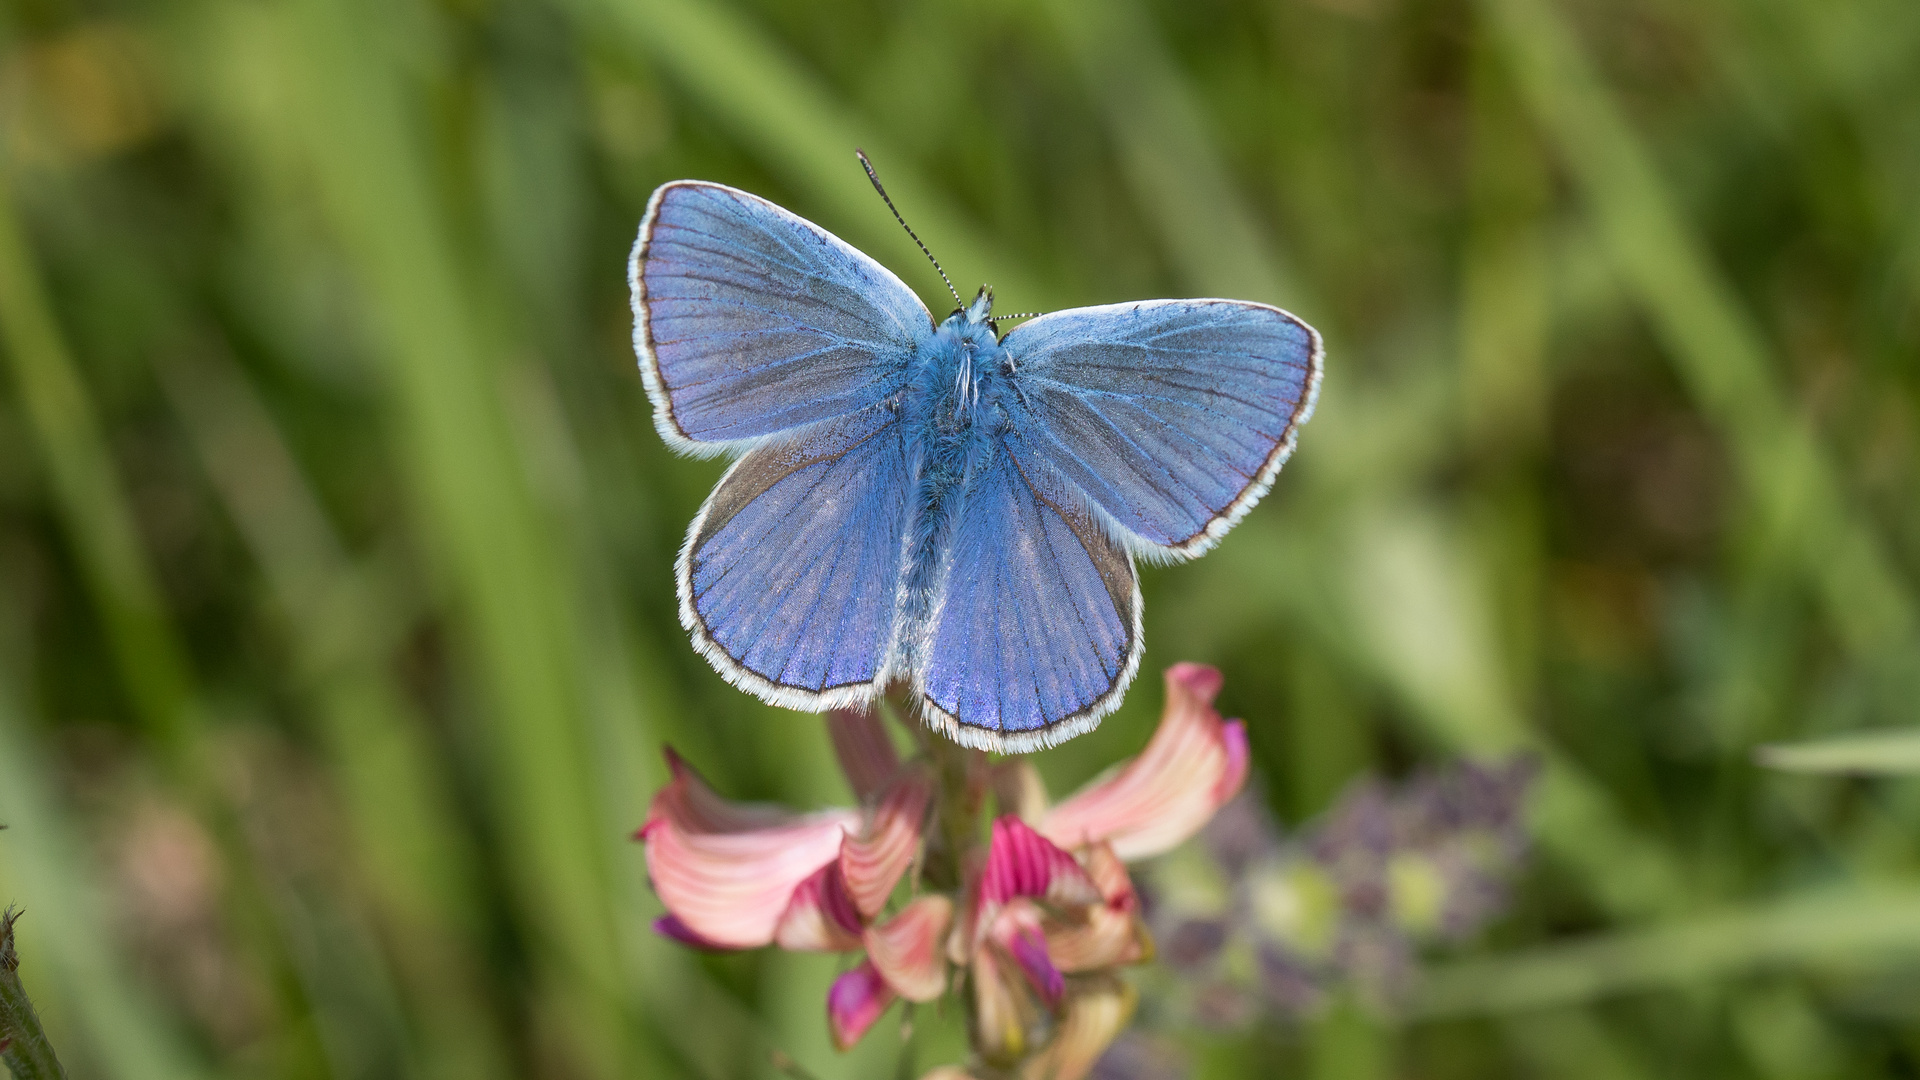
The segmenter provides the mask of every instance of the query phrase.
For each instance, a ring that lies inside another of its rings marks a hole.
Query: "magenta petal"
[[[980,900],[983,905],[998,905],[1016,897],[1037,897],[1063,902],[1091,903],[1100,897],[1098,891],[1074,858],[1013,815],[1003,815],[994,821],[987,862],[980,881]]]
[[[1243,786],[1250,763],[1245,728],[1240,721],[1223,721],[1211,705],[1222,684],[1219,671],[1200,665],[1181,662],[1166,672],[1167,697],[1161,724],[1142,752],[1110,777],[1097,781],[1051,809],[1040,822],[1039,831],[1057,843],[1074,849],[1106,840],[1121,859],[1131,861],[1167,851],[1199,830]]]
[[[871,963],[863,960],[861,964],[840,975],[829,990],[827,1001],[830,1030],[836,1048],[844,1052],[857,1043],[894,1000],[895,994]]]
[[[797,886],[837,858],[844,834],[859,824],[859,815],[847,810],[799,816],[778,808],[734,803],[717,796],[682,760],[668,751],[673,780],[655,796],[646,825],[640,830],[651,880],[667,909],[686,930],[714,947],[747,948],[769,944]]]
[[[713,942],[703,937],[689,927],[676,916],[669,914],[656,919],[651,928],[658,934],[690,947],[707,951],[728,951],[728,947]]]
[[[1014,815],[1003,815],[995,820],[985,865],[977,882],[967,940],[978,941],[978,935],[990,930],[1004,905],[1015,898],[1033,897],[1058,905],[1083,905],[1098,902],[1101,893],[1077,861],[1068,853],[1043,837]]]
[[[1065,989],[1064,977],[1051,961],[1045,940],[1035,920],[1030,921],[1022,919],[1006,936],[1005,943],[1009,953],[1022,969],[1035,990],[1050,1008],[1057,1004]]]

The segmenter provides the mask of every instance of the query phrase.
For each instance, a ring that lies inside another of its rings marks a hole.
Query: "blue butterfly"
[[[681,619],[696,647],[725,679],[778,706],[816,711],[862,704],[907,679],[926,722],[960,744],[1005,754],[1040,749],[1090,729],[1119,703],[1140,662],[1142,602],[1133,560],[1178,561],[1206,552],[1266,493],[1312,410],[1323,366],[1320,335],[1293,315],[1268,305],[1215,299],[1146,301],[1052,312],[999,336],[988,287],[940,323],[895,274],[823,229],[758,196],[714,183],[678,180],[653,193],[629,265],[637,351],[660,435],[678,452],[735,459],[693,521],[675,567]]]

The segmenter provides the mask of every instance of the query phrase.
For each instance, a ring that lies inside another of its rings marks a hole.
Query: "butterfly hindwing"
[[[1140,540],[1134,549],[1147,556],[1186,557],[1204,552],[1264,494],[1312,409],[1322,368],[1319,334],[1287,312],[1263,305],[1226,300],[1163,300],[1067,310],[1039,317],[1012,330],[1002,342],[1016,363],[1024,414],[1016,418],[1010,440],[1013,455],[1030,471],[1057,470],[1116,523]]]
[[[778,706],[822,710],[866,700],[876,692],[892,643],[908,496],[907,457],[896,415],[884,405],[815,425],[796,437],[773,440],[748,452],[727,472],[694,521],[677,567],[682,619],[700,649],[728,679]]]
[[[977,477],[970,479],[962,514],[952,536],[943,585],[927,629],[916,685],[928,716],[959,743],[998,752],[1024,752],[1057,743],[1091,727],[1116,704],[1135,671],[1140,657],[1140,597],[1132,559],[1056,476],[1026,473],[1002,447]]]
[[[897,392],[914,344],[931,331],[931,318],[916,296],[891,272],[829,233],[764,199],[723,185],[683,180],[660,187],[649,204],[629,265],[637,347],[660,433],[674,448],[699,454],[743,449],[751,440],[863,409]]]

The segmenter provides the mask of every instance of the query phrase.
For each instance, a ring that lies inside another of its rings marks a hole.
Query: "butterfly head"
[[[997,330],[991,312],[994,295],[990,286],[983,285],[972,302],[962,307],[956,308],[940,327],[942,334],[963,342],[970,342],[976,347],[985,347],[997,343]]]
[[[982,285],[976,297],[965,309],[966,321],[970,324],[979,324],[989,322],[993,299],[991,286]]]

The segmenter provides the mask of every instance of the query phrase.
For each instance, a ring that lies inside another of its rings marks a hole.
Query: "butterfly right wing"
[[[895,275],[843,241],[765,199],[718,184],[683,180],[659,187],[650,202],[629,262],[635,344],[661,436],[678,451],[703,454],[743,451],[759,438],[858,411],[890,397],[902,384],[913,346],[931,332],[932,320],[923,304]]]
[[[1266,492],[1313,409],[1323,363],[1320,335],[1293,315],[1267,305],[1225,300],[1161,300],[1067,310],[1042,316],[1013,329],[1002,342],[1016,364],[1020,406],[1008,444],[1024,469],[1062,474],[1130,538],[1129,547],[1145,558],[1188,558],[1208,550]]]
[[[694,520],[676,566],[681,618],[699,651],[731,682],[778,706],[816,711],[864,702],[883,689],[891,655],[909,498],[908,460],[901,427],[891,406],[884,404],[816,424],[799,433],[754,447],[730,468]]]

